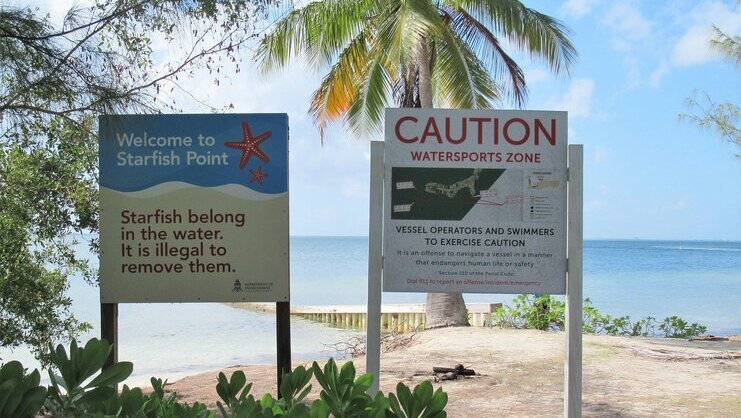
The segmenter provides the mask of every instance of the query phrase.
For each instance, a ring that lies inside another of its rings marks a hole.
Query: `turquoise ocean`
[[[689,321],[707,325],[709,334],[741,334],[741,242],[616,240],[587,240],[584,244],[584,294],[603,312],[615,315],[628,315],[636,319],[650,315],[660,320],[669,315],[677,315]],[[134,374],[130,380],[132,384],[145,384],[152,375],[173,380],[187,375],[231,365],[275,363],[275,315],[236,309],[227,304],[203,304],[122,304],[119,308],[120,359],[134,362]],[[367,237],[291,237],[291,305],[365,304],[367,299]],[[349,338],[358,332],[333,328],[294,318],[292,322],[292,356],[294,360],[325,359],[334,353],[326,345]],[[95,328],[80,339],[99,335],[99,308],[98,289],[73,278],[69,291],[74,301],[73,311],[79,319],[90,322]],[[22,347],[14,350],[0,349],[3,363],[16,358],[32,368],[36,365],[28,351]],[[383,293],[383,303],[412,303],[424,301],[424,294],[406,293]],[[467,302],[510,302],[513,295],[469,294],[464,296]]]

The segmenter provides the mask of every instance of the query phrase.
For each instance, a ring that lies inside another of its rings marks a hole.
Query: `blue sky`
[[[740,152],[714,135],[678,120],[677,114],[689,111],[684,101],[697,89],[706,92],[717,101],[741,102],[741,70],[714,56],[707,46],[712,23],[732,34],[741,34],[741,12],[734,1],[645,1],[569,0],[545,2],[525,1],[538,10],[559,18],[571,29],[580,58],[570,77],[549,75],[546,67],[524,55],[515,54],[526,71],[530,94],[526,109],[569,110],[569,141],[585,146],[584,232],[586,238],[611,238],[741,240],[741,159],[733,155]],[[309,96],[322,77],[298,63],[285,71],[265,78],[253,68],[249,51],[245,51],[240,74],[233,74],[216,86],[207,76],[186,80],[186,86],[198,97],[217,105],[234,104],[236,112],[288,112],[291,138],[290,151],[291,234],[296,235],[368,235],[369,144],[337,126],[330,130],[321,146],[318,131],[307,116]],[[181,103],[185,111],[203,112],[197,104]],[[52,13],[64,8],[64,2],[53,3]],[[509,108],[509,102],[498,107]]]

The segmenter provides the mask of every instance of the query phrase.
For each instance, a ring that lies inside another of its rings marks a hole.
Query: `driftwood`
[[[705,353],[699,353],[686,350],[682,350],[655,348],[633,348],[632,351],[634,355],[668,361],[696,361],[719,360],[731,360],[741,358],[741,352],[737,351],[720,351]]]
[[[689,341],[727,341],[730,339],[726,337],[719,337],[712,335],[703,335],[701,336],[693,337],[689,338]]]
[[[358,357],[366,354],[367,346],[366,336],[362,335],[349,338],[350,339],[331,344],[324,344],[325,351],[331,352],[332,356],[341,359]],[[381,353],[387,353],[409,345],[415,337],[418,331],[416,327],[410,331],[405,333],[400,331],[400,326],[405,322],[402,322],[389,333],[384,333],[381,337]]]
[[[436,377],[436,381],[452,380],[456,380],[460,376],[472,376],[476,375],[475,370],[465,368],[462,364],[458,364],[453,368],[437,367],[433,367],[433,372]]]

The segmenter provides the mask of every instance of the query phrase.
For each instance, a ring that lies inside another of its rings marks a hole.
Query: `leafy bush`
[[[125,380],[133,372],[133,364],[129,362],[118,362],[102,371],[102,369],[113,348],[105,341],[93,338],[83,347],[78,347],[77,342],[73,340],[70,347],[69,356],[61,343],[51,354],[51,364],[59,374],[49,370],[49,374],[51,385],[48,392],[49,396],[45,406],[53,413],[63,416],[76,416],[87,410],[90,405],[98,404],[112,398],[116,395],[116,385]],[[98,372],[97,376],[90,380]]]
[[[615,335],[652,337],[661,336],[672,338],[687,338],[697,336],[707,331],[705,326],[694,323],[690,325],[684,320],[675,316],[667,317],[658,327],[663,334],[656,333],[656,319],[650,316],[633,322],[629,316],[614,317],[608,314],[601,313],[592,303],[590,299],[586,298],[583,304],[583,332],[588,333]],[[552,296],[544,295],[536,297],[532,295],[518,295],[513,300],[513,307],[507,306],[499,307],[493,314],[493,325],[506,328],[529,328],[541,330],[563,330],[565,321],[565,303]]]
[[[676,316],[671,316],[664,319],[664,321],[659,325],[659,329],[663,332],[665,337],[670,338],[687,338],[697,336],[706,332],[707,327],[696,323],[689,324],[684,320]]]
[[[395,394],[391,393],[388,398],[379,392],[373,399],[366,393],[372,382],[372,375],[366,374],[356,377],[356,371],[352,362],[347,362],[340,369],[332,358],[323,368],[315,361],[310,369],[299,367],[292,372],[284,376],[280,389],[280,398],[276,400],[269,394],[265,394],[259,401],[249,394],[251,387],[241,370],[236,372],[228,380],[222,372],[218,378],[217,392],[222,400],[216,403],[224,418],[263,417],[297,417],[326,418],[330,416],[337,418],[446,418],[444,408],[447,403],[447,395],[440,389],[434,392],[431,382],[423,382],[412,390],[403,383],[399,383]],[[310,381],[313,374],[322,389],[319,399],[314,400],[309,407],[304,402],[311,389]]]
[[[11,362],[0,367],[0,418],[26,418],[41,414],[46,417],[185,418],[216,418],[216,413],[201,403],[188,404],[179,402],[175,393],[166,394],[164,389],[167,383],[155,378],[151,379],[153,393],[145,395],[140,388],[124,386],[119,393],[115,387],[131,374],[134,366],[128,362],[115,363],[104,370],[102,368],[111,351],[111,346],[104,340],[91,339],[83,348],[73,341],[68,353],[61,344],[52,353],[51,385],[47,388],[39,386],[40,376],[37,370],[26,376],[20,362]],[[444,408],[447,403],[447,396],[440,388],[433,392],[432,384],[426,380],[412,390],[401,382],[388,397],[379,392],[373,399],[366,392],[374,379],[369,373],[357,377],[353,362],[345,363],[340,369],[332,358],[322,369],[315,361],[309,370],[301,366],[283,376],[277,400],[270,394],[264,394],[259,400],[250,394],[251,387],[242,371],[235,372],[229,379],[222,373],[218,375],[216,390],[221,400],[216,403],[223,418],[327,418],[331,415],[335,418],[446,418]],[[310,382],[314,375],[322,388],[320,396],[309,405],[306,399],[311,390]]]
[[[425,381],[416,386],[413,392],[410,392],[408,387],[402,383],[398,383],[396,394],[390,393],[389,398],[391,409],[393,412],[392,416],[402,418],[443,418],[447,416],[443,409],[447,403],[447,395],[439,387],[433,394],[433,389],[432,385],[429,381]]]
[[[565,307],[565,303],[549,295],[543,295],[539,296],[520,294],[513,299],[514,307],[504,306],[498,308],[493,314],[493,323],[495,326],[516,328],[531,328],[541,330],[564,330]]]
[[[20,418],[33,417],[43,404],[46,394],[46,389],[39,385],[40,379],[40,374],[36,369],[29,375],[24,375],[24,370],[20,362],[12,361],[0,367],[0,418]]]

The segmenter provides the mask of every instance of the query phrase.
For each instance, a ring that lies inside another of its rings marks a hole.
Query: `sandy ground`
[[[383,355],[381,361],[381,391],[391,392],[399,381],[411,386],[432,378],[432,366],[452,367],[460,363],[475,370],[477,375],[459,380],[433,383],[442,387],[449,395],[447,410],[449,417],[488,417],[501,416],[532,417],[563,416],[563,379],[565,334],[526,330],[507,330],[480,328],[448,328],[417,333],[409,345]],[[741,417],[741,341],[709,342],[585,335],[583,345],[583,416],[592,417]],[[201,401],[213,406],[218,398],[215,389],[217,370],[185,378],[170,386],[186,402]],[[240,366],[224,370],[228,375],[238,368],[244,370],[249,380],[254,382],[252,393],[256,395],[275,391],[276,373],[275,366]],[[364,368],[364,356],[353,360],[359,371]],[[318,396],[318,384],[314,381],[312,397]]]

